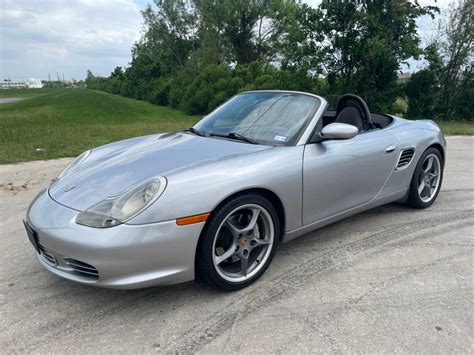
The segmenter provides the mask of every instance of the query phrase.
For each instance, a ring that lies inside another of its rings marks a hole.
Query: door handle
[[[391,153],[395,151],[397,147],[396,145],[390,145],[392,146],[388,146],[385,150],[385,153]]]

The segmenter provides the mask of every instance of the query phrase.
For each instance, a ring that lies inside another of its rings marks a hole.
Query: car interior
[[[329,108],[325,113],[323,117],[323,127],[331,123],[343,123],[356,126],[359,130],[359,132],[366,132],[375,129],[383,129],[392,123],[393,118],[388,115],[379,113],[371,113],[365,101],[359,96],[352,94],[347,94],[342,96],[337,100],[337,104],[335,110],[331,110],[331,99],[327,98],[330,104]]]

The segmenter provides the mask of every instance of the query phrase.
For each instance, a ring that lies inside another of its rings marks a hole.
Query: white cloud
[[[103,75],[108,75],[117,65],[126,66],[130,60],[130,51],[134,42],[139,38],[142,20],[139,7],[134,0],[75,0],[71,1],[49,0],[39,2],[34,0],[2,0],[0,15],[0,79],[8,77],[19,79],[29,77],[47,78],[49,72],[54,79],[57,73],[64,74],[68,78],[84,78],[87,69]]]

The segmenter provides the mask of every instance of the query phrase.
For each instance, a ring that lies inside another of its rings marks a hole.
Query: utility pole
[[[48,82],[52,81],[51,80],[50,78],[50,74],[48,71]]]

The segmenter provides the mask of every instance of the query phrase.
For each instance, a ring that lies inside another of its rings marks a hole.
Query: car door
[[[382,130],[376,130],[362,133],[351,139],[345,140],[329,140],[317,143],[306,144],[305,148],[303,162],[303,226],[361,205],[376,197],[381,190],[394,169],[398,154],[397,142],[394,136]]]

